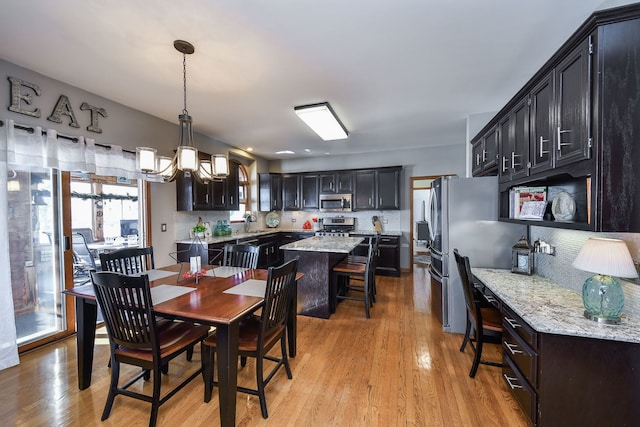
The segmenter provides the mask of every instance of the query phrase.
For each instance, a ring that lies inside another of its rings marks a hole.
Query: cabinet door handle
[[[205,194],[205,203],[208,204],[209,202],[209,194],[207,194],[209,193]]]
[[[515,168],[518,166],[521,166],[521,163],[516,163],[515,161],[516,157],[523,157],[520,155],[516,155],[514,150],[511,154],[511,160],[512,168],[515,172]]]
[[[484,163],[486,160],[486,151],[484,148],[482,151],[482,162]]]
[[[507,171],[508,167],[507,169],[506,163],[508,160],[504,155],[502,158],[502,171],[503,173]]]
[[[515,320],[508,317],[504,317],[504,319],[511,327],[515,329],[521,327],[521,325]]]
[[[509,386],[512,390],[515,389],[521,389],[524,388],[520,385],[515,383],[513,383],[517,381],[517,378],[513,378],[508,376],[505,374],[503,374],[503,375]]]
[[[368,199],[368,203],[371,207],[372,203],[372,200],[370,196]]]
[[[561,152],[563,146],[571,145],[571,143],[565,143],[561,142],[561,135],[565,133],[570,133],[573,131],[571,130],[561,130],[560,126],[558,126],[557,129],[557,136],[558,144],[557,148],[558,152]]]
[[[549,140],[543,138],[543,136],[540,136],[539,149],[539,157],[541,157],[542,158],[544,154],[548,154],[550,152],[548,151],[544,151],[543,149],[543,145],[545,142],[549,142]]]
[[[508,343],[507,341],[503,341],[504,344],[511,353],[513,355],[519,354],[523,354],[523,351],[521,351],[517,349],[518,347],[517,345]]]
[[[379,205],[383,205],[383,200],[381,196],[379,199]]]
[[[493,297],[489,295],[485,295],[485,299],[489,302],[491,303],[495,303],[497,300]]]
[[[330,190],[333,190],[333,182],[330,182],[330,186],[329,184]]]
[[[476,166],[479,166],[480,164],[480,155],[478,152],[476,155]]]

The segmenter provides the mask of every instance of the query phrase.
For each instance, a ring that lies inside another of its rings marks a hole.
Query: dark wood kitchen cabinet
[[[472,159],[473,163],[472,168],[472,172],[473,176],[497,175],[499,154],[498,147],[498,135],[497,126],[494,126],[481,137],[472,143]]]
[[[381,169],[376,171],[377,203],[376,209],[380,210],[396,210],[400,209],[400,190],[401,168],[391,168],[387,169]]]
[[[365,171],[359,171],[354,173],[354,184],[353,211],[372,210],[376,209],[376,197],[375,174],[375,170],[369,170]]]
[[[386,276],[400,277],[401,272],[400,265],[400,251],[399,236],[380,235],[380,239],[378,253],[378,264],[376,268],[376,274]],[[357,234],[349,234],[355,237],[362,237],[366,239],[353,250],[354,255],[365,256],[366,258],[368,251],[368,245],[370,234]]]
[[[353,208],[355,211],[368,210],[396,210],[400,209],[400,195],[401,167],[390,167],[371,170],[354,171],[354,189]]]
[[[176,188],[177,210],[182,211],[219,210],[237,210],[239,207],[238,194],[239,196],[239,163],[233,160],[229,160],[229,175],[225,178],[220,180],[204,182],[198,181],[193,175],[193,173],[178,172],[176,179]],[[207,153],[198,152],[201,159],[207,158]]]
[[[292,175],[283,175],[283,210],[301,210],[301,176],[297,174]]]
[[[519,315],[509,300],[502,300],[489,288],[492,284],[479,281],[478,288],[494,306],[501,310],[503,317],[502,351],[503,356],[502,379],[520,407],[533,426],[543,427],[552,426],[593,426],[608,425],[613,426],[636,425],[640,410],[637,405],[621,405],[620,401],[627,396],[637,396],[640,392],[640,367],[637,355],[640,350],[640,344],[629,342],[537,331]]]
[[[259,173],[259,209],[264,212],[277,211],[282,210],[283,206],[282,198],[283,178],[281,174],[267,173]]]
[[[319,175],[319,180],[320,192],[325,194],[330,193],[352,193],[353,189],[353,173],[346,171],[342,172],[335,172],[323,173]]]
[[[530,96],[529,127],[530,137],[530,151],[529,156],[530,166],[529,171],[532,175],[552,168],[554,155],[554,129],[555,119],[554,121],[555,72],[551,71],[532,89]]]
[[[640,232],[640,187],[636,184],[640,177],[636,165],[640,163],[640,87],[633,76],[640,75],[640,63],[634,59],[640,56],[640,4],[632,4],[616,8],[597,11],[578,29],[529,81],[478,134],[471,142],[475,144],[491,129],[514,119],[514,114],[526,99],[528,107],[529,145],[526,173],[505,173],[499,184],[499,218],[503,221],[526,223],[541,226],[603,232]],[[548,187],[547,209],[543,220],[534,222],[509,218],[510,191],[517,186]],[[562,191],[568,192],[575,202],[575,215],[572,221],[556,221],[551,210],[554,197]],[[505,155],[505,162],[512,160]]]
[[[222,210],[235,211],[239,209],[239,163],[231,160],[229,162],[229,174],[226,179],[218,181],[212,181],[210,184],[211,203],[213,210]]]
[[[528,98],[524,98],[519,101],[512,110],[500,121],[499,128],[499,140],[500,162],[499,181],[511,181],[528,175],[529,149],[529,109]]]
[[[319,180],[318,175],[312,174],[307,174],[302,176],[301,181],[301,190],[302,210],[317,210],[319,207]]]

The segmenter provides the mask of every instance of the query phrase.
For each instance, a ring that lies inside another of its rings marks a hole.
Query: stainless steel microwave
[[[322,212],[352,212],[352,198],[351,194],[341,193],[343,194],[321,194],[319,200],[319,210]]]

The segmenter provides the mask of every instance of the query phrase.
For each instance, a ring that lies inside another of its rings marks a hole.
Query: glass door
[[[55,337],[68,330],[65,302],[61,292],[64,287],[64,247],[61,229],[61,197],[60,174],[50,169],[34,169],[26,170],[10,165],[7,184],[8,196],[8,229],[12,293],[18,345],[21,350],[30,347],[31,344]]]

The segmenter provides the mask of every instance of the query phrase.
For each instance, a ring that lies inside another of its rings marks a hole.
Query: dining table
[[[187,321],[216,327],[217,343],[217,363],[220,418],[222,426],[235,426],[236,408],[238,343],[240,320],[260,307],[264,299],[250,286],[268,279],[268,269],[251,269],[205,266],[206,273],[195,277],[185,277],[189,269],[189,265],[175,264],[145,272],[149,276],[155,315],[168,318]],[[92,283],[66,289],[63,293],[75,299],[78,380],[80,391],[90,387],[91,381],[98,308]],[[289,355],[294,358],[296,354],[296,307],[297,293],[295,285],[287,322],[287,335]],[[302,277],[303,273],[297,273],[296,282]]]

